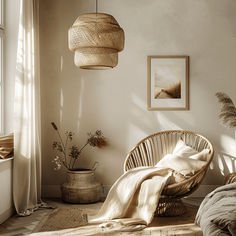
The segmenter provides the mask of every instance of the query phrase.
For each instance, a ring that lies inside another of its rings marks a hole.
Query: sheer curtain
[[[17,60],[15,84],[14,119],[14,135],[15,140],[14,149],[13,183],[13,197],[16,210],[19,215],[28,215],[40,206],[41,206],[41,142],[40,111],[40,88],[39,65],[39,49],[38,20],[38,0],[20,0],[20,17],[18,39]]]

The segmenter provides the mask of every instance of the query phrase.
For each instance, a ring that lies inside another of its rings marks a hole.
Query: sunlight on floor
[[[134,232],[130,232],[129,235],[176,235],[201,236],[202,233],[200,228],[194,224],[194,220],[197,208],[189,205],[188,207],[188,211],[185,215],[177,217],[155,217],[153,221],[150,226],[141,231]],[[0,226],[0,232],[1,236],[29,235],[43,218],[53,210],[43,209],[44,210],[39,210],[30,216],[26,217],[21,217],[13,216]],[[94,213],[98,211],[102,205],[101,202],[93,204],[84,204],[80,205],[78,204],[69,204],[61,202],[61,200],[57,199],[44,200],[52,206],[60,208],[74,208],[85,209]],[[127,235],[127,232],[123,232],[125,233],[111,234],[114,235]]]

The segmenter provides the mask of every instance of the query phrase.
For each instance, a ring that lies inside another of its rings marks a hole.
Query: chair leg
[[[160,198],[158,206],[155,212],[155,216],[164,216],[162,217],[171,216],[179,216],[185,214],[187,210],[181,199],[171,198]]]

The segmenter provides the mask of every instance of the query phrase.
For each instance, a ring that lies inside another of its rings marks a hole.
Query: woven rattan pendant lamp
[[[97,0],[96,1],[96,13],[83,14],[78,17],[72,26],[69,30],[69,49],[75,53],[74,57],[74,61],[75,65],[83,69],[107,69],[115,67],[118,63],[118,52],[122,51],[124,47],[124,42],[125,38],[123,29],[119,25],[113,16],[103,13],[97,13]]]

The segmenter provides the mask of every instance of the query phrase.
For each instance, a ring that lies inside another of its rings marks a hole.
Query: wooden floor
[[[200,236],[202,235],[200,228],[194,224],[194,219],[196,212],[197,208],[189,205],[189,210],[184,216],[178,217],[155,217],[153,221],[149,227],[140,232],[126,234],[122,233],[118,235],[156,235],[167,236],[171,235]],[[26,217],[20,217],[15,215],[8,219],[7,221],[0,225],[0,236],[12,236],[29,235],[34,229],[38,224],[42,218],[52,211],[51,209],[43,209],[35,212],[31,215]],[[55,199],[53,200],[46,200],[47,203],[55,207],[64,207],[73,208],[77,207],[83,209],[90,209],[99,210],[102,204],[103,203],[89,204],[84,204],[80,205],[78,204],[67,204],[60,201],[60,200]]]

